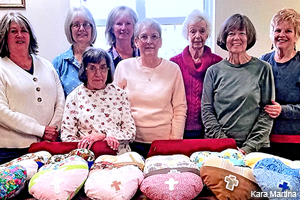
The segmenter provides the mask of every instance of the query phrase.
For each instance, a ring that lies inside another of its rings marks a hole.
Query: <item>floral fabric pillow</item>
[[[27,173],[25,168],[19,165],[11,165],[0,170],[0,199],[6,199],[11,198],[15,196],[20,193],[20,192],[24,187],[26,181]]]
[[[177,154],[179,155],[169,155],[155,156],[147,158],[145,162],[145,166],[144,170],[145,178],[140,186],[140,190],[149,198],[153,200],[164,199],[174,199],[189,200],[194,198],[202,191],[203,185],[199,172],[197,165],[191,162],[188,156]]]
[[[205,161],[207,160],[207,158],[213,157],[217,157],[222,158],[226,160],[236,166],[246,166],[245,162],[244,161],[244,155],[239,151],[235,149],[226,149],[221,152],[217,152],[203,151],[193,153],[190,157],[190,159],[193,163],[197,164],[198,168],[200,169]]]
[[[39,172],[33,176],[29,183],[29,193],[38,199],[42,200],[65,199],[70,199],[75,196],[80,189],[83,185],[88,175],[89,170],[87,161],[77,155],[73,155],[64,159],[49,163],[40,168]]]
[[[130,200],[135,194],[144,177],[142,170],[144,167],[144,161],[141,155],[135,152],[128,152],[117,156],[103,155],[97,158],[95,162],[90,171],[89,176],[85,184],[85,192],[88,197],[92,199],[109,199],[113,200],[126,199]]]

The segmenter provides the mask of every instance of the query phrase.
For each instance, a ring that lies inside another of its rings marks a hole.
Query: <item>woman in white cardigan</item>
[[[42,140],[55,141],[58,135],[62,118],[64,106],[64,97],[63,90],[56,72],[52,64],[48,61],[36,55],[38,46],[32,27],[28,19],[18,12],[9,11],[1,20],[0,25],[0,57],[0,153],[0,163],[4,163],[27,153],[28,149],[31,144]]]

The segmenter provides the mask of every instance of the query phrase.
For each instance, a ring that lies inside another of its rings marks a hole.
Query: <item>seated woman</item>
[[[129,97],[134,119],[137,127],[137,138],[131,145],[132,150],[139,153],[143,156],[146,157],[153,140],[159,140],[182,139],[183,135],[187,108],[184,84],[181,72],[178,65],[173,62],[158,57],[158,50],[162,45],[161,32],[161,27],[159,23],[151,19],[145,19],[135,25],[135,43],[140,52],[141,56],[139,57],[125,59],[121,61],[116,69],[114,82],[126,91]]]
[[[55,141],[58,135],[62,119],[65,100],[61,84],[53,66],[49,61],[37,56],[38,48],[37,40],[32,27],[27,18],[20,13],[10,11],[2,17],[0,24],[0,97],[0,164],[4,163],[28,153],[28,149],[31,144],[42,140]]]
[[[275,89],[271,66],[267,63],[249,55],[246,51],[255,45],[256,39],[256,31],[254,26],[248,17],[244,15],[236,14],[228,18],[223,24],[218,35],[217,44],[229,53],[227,58],[216,64],[208,68],[204,81],[202,100],[202,118],[205,128],[205,138],[233,138],[243,154],[253,152],[270,146],[269,136],[272,128],[273,121],[269,115],[264,111],[264,106],[271,104],[271,100],[275,99]]]
[[[68,96],[66,100],[66,104],[63,118],[61,136],[62,141],[67,142],[78,142],[78,148],[86,148],[90,149],[93,144],[97,141],[106,141],[111,148],[118,151],[119,154],[130,151],[129,142],[135,139],[136,130],[130,107],[129,101],[124,90],[111,84],[112,78],[110,70],[111,64],[111,59],[107,52],[101,49],[91,47],[86,50],[83,55],[82,62],[79,72],[79,78],[83,83],[73,90]]]

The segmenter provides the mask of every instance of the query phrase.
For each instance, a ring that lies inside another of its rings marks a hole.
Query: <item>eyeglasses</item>
[[[149,38],[150,38],[151,41],[156,41],[161,38],[160,37],[160,36],[155,34],[150,36],[146,35],[143,35],[139,37],[139,41],[140,40],[145,43],[148,42]]]
[[[82,23],[75,23],[70,26],[75,29],[80,29],[80,28],[82,25],[84,29],[90,29],[92,25],[90,23],[86,22]]]
[[[94,73],[98,70],[102,73],[104,73],[108,72],[109,68],[107,67],[101,67],[97,68],[96,66],[89,66],[85,69],[87,70]]]

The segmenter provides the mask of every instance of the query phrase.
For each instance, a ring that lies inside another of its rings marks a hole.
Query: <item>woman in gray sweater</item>
[[[240,151],[245,154],[270,146],[269,136],[273,122],[272,118],[265,112],[264,106],[271,103],[275,95],[274,83],[271,66],[267,63],[249,55],[246,51],[252,47],[256,41],[256,32],[254,26],[247,16],[236,14],[227,19],[222,26],[217,41],[218,46],[230,53],[227,58],[209,68],[205,76],[202,99],[202,118],[205,128],[205,138],[234,138]]]

